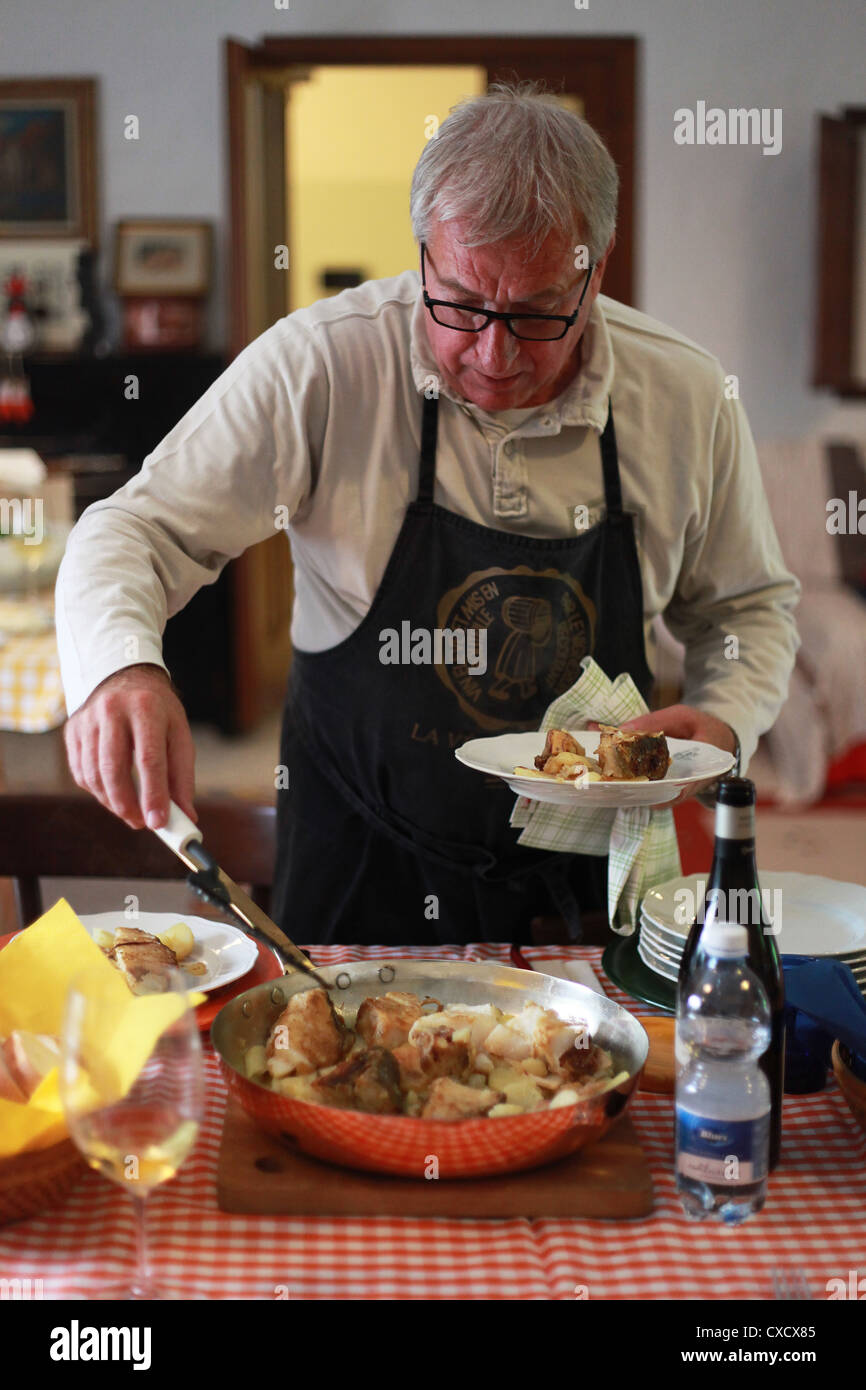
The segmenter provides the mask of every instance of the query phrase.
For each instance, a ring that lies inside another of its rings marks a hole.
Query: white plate
[[[191,929],[196,943],[193,951],[180,966],[197,961],[203,962],[207,967],[206,974],[188,976],[190,991],[206,992],[220,988],[242,977],[252,968],[257,956],[256,943],[239,929],[230,925],[194,916],[184,916],[178,913],[163,913],[141,912],[134,918],[126,918],[122,912],[105,912],[81,916],[80,920],[92,936],[99,929],[111,932],[122,926],[134,927],[157,936],[179,921],[185,922]]]
[[[685,944],[685,938],[661,927],[642,911],[640,919],[642,933],[656,950],[676,958],[680,957]],[[866,976],[866,953],[861,952],[834,956],[850,966],[855,976]],[[784,951],[783,954],[798,954],[793,951]],[[813,952],[804,952],[801,954],[816,954]],[[783,927],[785,922],[783,915]]]
[[[678,966],[670,964],[654,953],[649,945],[645,943],[642,934],[637,947],[639,956],[646,966],[655,973],[672,982],[678,982]]]
[[[533,767],[535,758],[543,750],[546,734],[537,731],[492,736],[471,740],[455,750],[457,759],[474,770],[501,778],[518,795],[541,802],[579,806],[603,806],[609,808],[658,805],[675,800],[682,790],[699,791],[730,770],[734,763],[734,756],[710,744],[671,738],[667,739],[672,761],[665,778],[652,782],[591,782],[584,785],[515,776],[514,766]],[[594,756],[600,737],[599,731],[573,730],[573,734],[589,755]]]
[[[854,964],[866,960],[866,887],[814,875],[785,872],[762,871],[759,875],[763,896],[771,923],[775,924],[776,903],[781,907],[782,921],[776,944],[784,954],[800,954],[839,958]],[[690,892],[692,902],[696,902],[699,881],[705,891],[707,876],[694,874],[673,880],[649,890],[643,899],[642,911],[652,924],[681,939],[687,937],[692,922],[678,920],[684,913],[675,894],[683,890]]]
[[[640,940],[645,942],[648,950],[661,960],[678,966],[685,943],[683,939],[664,936],[650,923],[646,917],[642,915],[640,929]],[[843,963],[848,964],[858,984],[866,984],[866,957],[861,956],[845,960]]]
[[[682,939],[673,942],[665,938],[660,937],[645,917],[641,917],[640,928],[641,939],[646,940],[657,953],[669,958],[672,962],[676,963],[681,959],[685,943]]]

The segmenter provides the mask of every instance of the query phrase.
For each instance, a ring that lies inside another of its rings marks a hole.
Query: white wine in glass
[[[126,1189],[133,1196],[137,1234],[137,1267],[133,1284],[104,1289],[96,1297],[117,1300],[196,1297],[187,1290],[171,1291],[155,1285],[149,1272],[145,1220],[145,1201],[153,1188],[172,1179],[196,1142],[203,1109],[203,1074],[200,1038],[194,1011],[189,1004],[188,983],[178,971],[171,971],[167,992],[142,999],[126,998],[123,978],[107,979],[104,972],[86,971],[76,977],[68,994],[63,1027],[60,1077],[62,1101],[70,1135],[89,1164]]]

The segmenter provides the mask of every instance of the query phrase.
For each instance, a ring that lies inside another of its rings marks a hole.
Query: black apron
[[[277,859],[272,907],[274,917],[296,941],[308,943],[426,944],[492,941],[527,943],[533,917],[561,913],[573,940],[580,940],[580,911],[606,908],[607,858],[545,852],[517,845],[518,832],[508,824],[515,797],[505,783],[464,767],[454,758],[457,745],[481,735],[538,728],[548,704],[579,678],[581,659],[590,653],[611,678],[627,670],[647,701],[652,681],[644,646],[642,587],[632,518],[623,511],[612,407],[600,442],[607,515],[596,526],[569,539],[538,539],[486,527],[434,504],[438,399],[424,400],[418,496],[409,506],[380,587],[366,617],[348,639],[321,653],[294,652],[284,715],[281,754],[289,785],[277,793]],[[478,673],[477,646],[461,667],[446,642],[436,653],[434,632],[486,631],[486,673]]]

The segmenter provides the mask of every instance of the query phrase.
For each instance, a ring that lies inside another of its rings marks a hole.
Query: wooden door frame
[[[266,37],[256,45],[229,38],[225,42],[229,176],[228,241],[228,346],[231,359],[250,342],[251,328],[246,291],[248,256],[248,215],[245,175],[245,87],[249,81],[280,82],[280,74],[323,66],[474,66],[486,69],[489,81],[528,76],[543,79],[551,90],[575,91],[583,97],[586,117],[606,142],[621,174],[616,247],[605,276],[605,292],[629,304],[634,295],[636,38],[577,37],[570,35],[540,37],[347,35],[288,38]],[[250,727],[279,699],[276,674],[282,655],[274,648],[269,662],[257,664],[256,640],[248,619],[277,571],[286,584],[288,557],[279,548],[286,538],[274,538],[239,558],[232,567],[235,722],[238,730]],[[289,638],[286,634],[286,663],[290,658]]]
[[[301,37],[266,36],[257,44],[246,45],[231,39],[226,41],[228,84],[228,149],[230,166],[229,248],[230,345],[234,354],[242,347],[240,326],[244,323],[243,279],[246,251],[241,215],[244,210],[242,171],[238,166],[242,135],[240,107],[237,98],[241,81],[274,69],[296,66],[416,66],[473,65],[485,68],[491,81],[530,72],[545,79],[554,90],[564,82],[585,96],[585,115],[607,144],[621,174],[616,247],[606,275],[606,292],[626,303],[635,302],[635,180],[637,39],[630,37],[580,37],[568,34],[537,36],[453,35],[444,36],[352,35]]]

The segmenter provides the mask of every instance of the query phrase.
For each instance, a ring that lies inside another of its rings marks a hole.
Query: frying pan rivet
[[[251,1008],[251,1004],[249,1000],[245,1000],[241,1006],[242,1015],[248,1019],[251,1015],[252,1010]]]
[[[385,965],[380,968],[378,972],[378,977],[383,984],[388,984],[394,980],[396,973],[395,969],[389,965]]]
[[[270,995],[271,1002],[275,1004],[283,1004],[286,1002],[283,994],[279,986],[274,986]]]
[[[336,977],[335,984],[339,989],[343,990],[347,989],[351,986],[352,980],[350,974],[346,971],[342,972]]]

